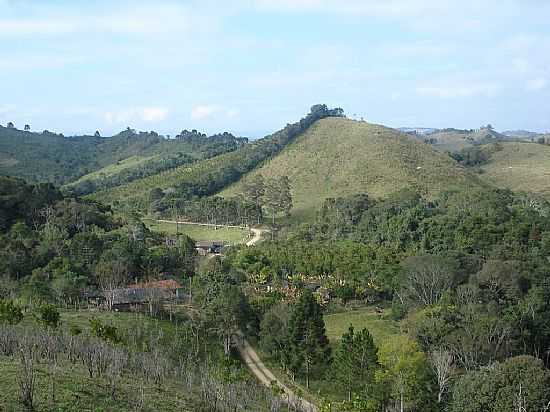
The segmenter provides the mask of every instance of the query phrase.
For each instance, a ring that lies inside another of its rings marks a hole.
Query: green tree
[[[399,336],[385,343],[380,349],[379,358],[381,369],[377,371],[375,377],[378,389],[377,395],[383,404],[392,403],[395,409],[401,412],[409,410],[417,410],[428,411],[433,408],[434,400],[434,380],[425,354],[421,351],[416,343],[405,336]]]
[[[59,325],[60,321],[60,314],[55,305],[45,304],[38,308],[38,312],[36,315],[36,319],[44,326],[48,328],[56,329]]]
[[[259,211],[261,210],[262,202],[265,192],[265,183],[264,179],[262,175],[256,175],[249,180],[244,183],[243,188],[243,194],[244,198],[254,203]],[[258,225],[260,222],[260,215],[258,215]]]
[[[545,411],[550,403],[550,371],[545,368],[541,360],[528,356],[520,356],[508,359],[492,368],[488,368],[468,373],[460,377],[453,387],[450,408],[451,412],[473,412],[484,411],[488,412]]]
[[[12,325],[18,324],[23,318],[23,314],[20,307],[15,304],[9,300],[4,301],[0,299],[0,324],[6,323]]]
[[[348,401],[352,401],[352,395],[366,395],[368,389],[372,384],[374,380],[375,371],[378,365],[378,350],[369,331],[365,328],[356,334],[351,324],[349,329],[342,337],[335,354],[333,368],[336,380],[346,391],[348,395]]]
[[[306,387],[309,388],[310,376],[312,372],[320,370],[330,362],[330,358],[331,350],[329,346],[329,342],[325,332],[325,325],[322,314],[321,308],[311,291],[305,289],[302,293],[298,301],[294,306],[292,310],[289,322],[289,344],[288,357],[290,370],[295,374],[300,372],[304,373],[306,381]]]
[[[270,213],[272,217],[272,223],[274,226],[274,220],[277,215],[282,213],[286,216],[288,216],[292,207],[292,198],[289,178],[286,176],[282,176],[279,178],[268,179],[265,186],[264,204],[266,208]]]
[[[285,357],[285,353],[288,349],[288,326],[290,314],[286,304],[281,303],[271,307],[263,316],[260,326],[260,343],[263,349],[276,359],[283,363],[283,367],[287,367],[284,363]]]

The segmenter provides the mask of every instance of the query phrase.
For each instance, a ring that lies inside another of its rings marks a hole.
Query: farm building
[[[209,253],[220,253],[224,247],[224,243],[221,241],[199,241],[195,243],[195,248],[199,254],[203,256]]]
[[[183,288],[176,280],[162,280],[143,283],[134,284],[124,288],[119,288],[106,292],[106,296],[107,302],[112,309],[127,310],[134,309],[138,309],[142,306],[148,305],[151,312],[152,306],[168,302],[178,301],[185,298],[186,294],[184,293]]]

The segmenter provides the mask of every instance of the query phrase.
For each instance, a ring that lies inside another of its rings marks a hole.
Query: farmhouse
[[[199,241],[195,243],[195,248],[199,254],[203,256],[209,253],[220,253],[224,246],[224,243],[221,241]]]
[[[139,309],[140,306],[149,305],[151,311],[152,305],[161,304],[170,301],[176,301],[184,298],[185,294],[181,285],[176,280],[162,280],[143,283],[134,284],[124,288],[117,288],[107,293],[107,299],[113,309],[125,310],[134,309]]]

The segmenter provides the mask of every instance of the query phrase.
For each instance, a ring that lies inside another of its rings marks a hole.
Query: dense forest
[[[228,257],[234,270],[244,273],[252,284],[273,286],[262,302],[263,317],[259,340],[284,369],[307,380],[311,373],[342,384],[350,395],[340,410],[429,410],[478,411],[517,410],[517,402],[524,402],[528,410],[543,410],[549,404],[550,288],[548,259],[550,255],[550,227],[548,223],[549,203],[497,189],[489,191],[449,192],[430,202],[413,192],[405,191],[381,201],[372,200],[366,194],[344,199],[327,199],[315,223],[304,225],[284,239],[234,251]],[[297,349],[290,318],[278,302],[283,301],[290,284],[304,300],[310,286],[316,286],[318,302],[325,306],[330,302],[363,301],[382,306],[391,305],[391,319],[399,321],[406,332],[398,343],[385,342],[377,349],[365,329],[356,336],[352,328],[342,339],[335,355],[320,355],[325,348],[323,327],[316,332],[315,342]],[[363,373],[357,358],[371,352],[367,367],[371,369],[362,383],[348,377]],[[312,351],[311,366],[303,359],[294,367],[293,355],[300,350]]]

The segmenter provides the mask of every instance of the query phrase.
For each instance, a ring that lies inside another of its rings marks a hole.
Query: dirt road
[[[256,352],[244,337],[242,333],[240,333],[234,337],[234,342],[242,360],[256,378],[265,386],[270,387],[275,383],[284,392],[283,399],[290,404],[290,406],[304,412],[319,412],[316,406],[310,402],[298,396],[289,388],[273,375],[273,374],[263,363]]]
[[[246,242],[246,246],[252,246],[259,242],[262,238],[263,234],[268,232],[268,230],[264,229],[262,229],[250,228],[251,232],[253,232],[253,236],[250,240]]]

